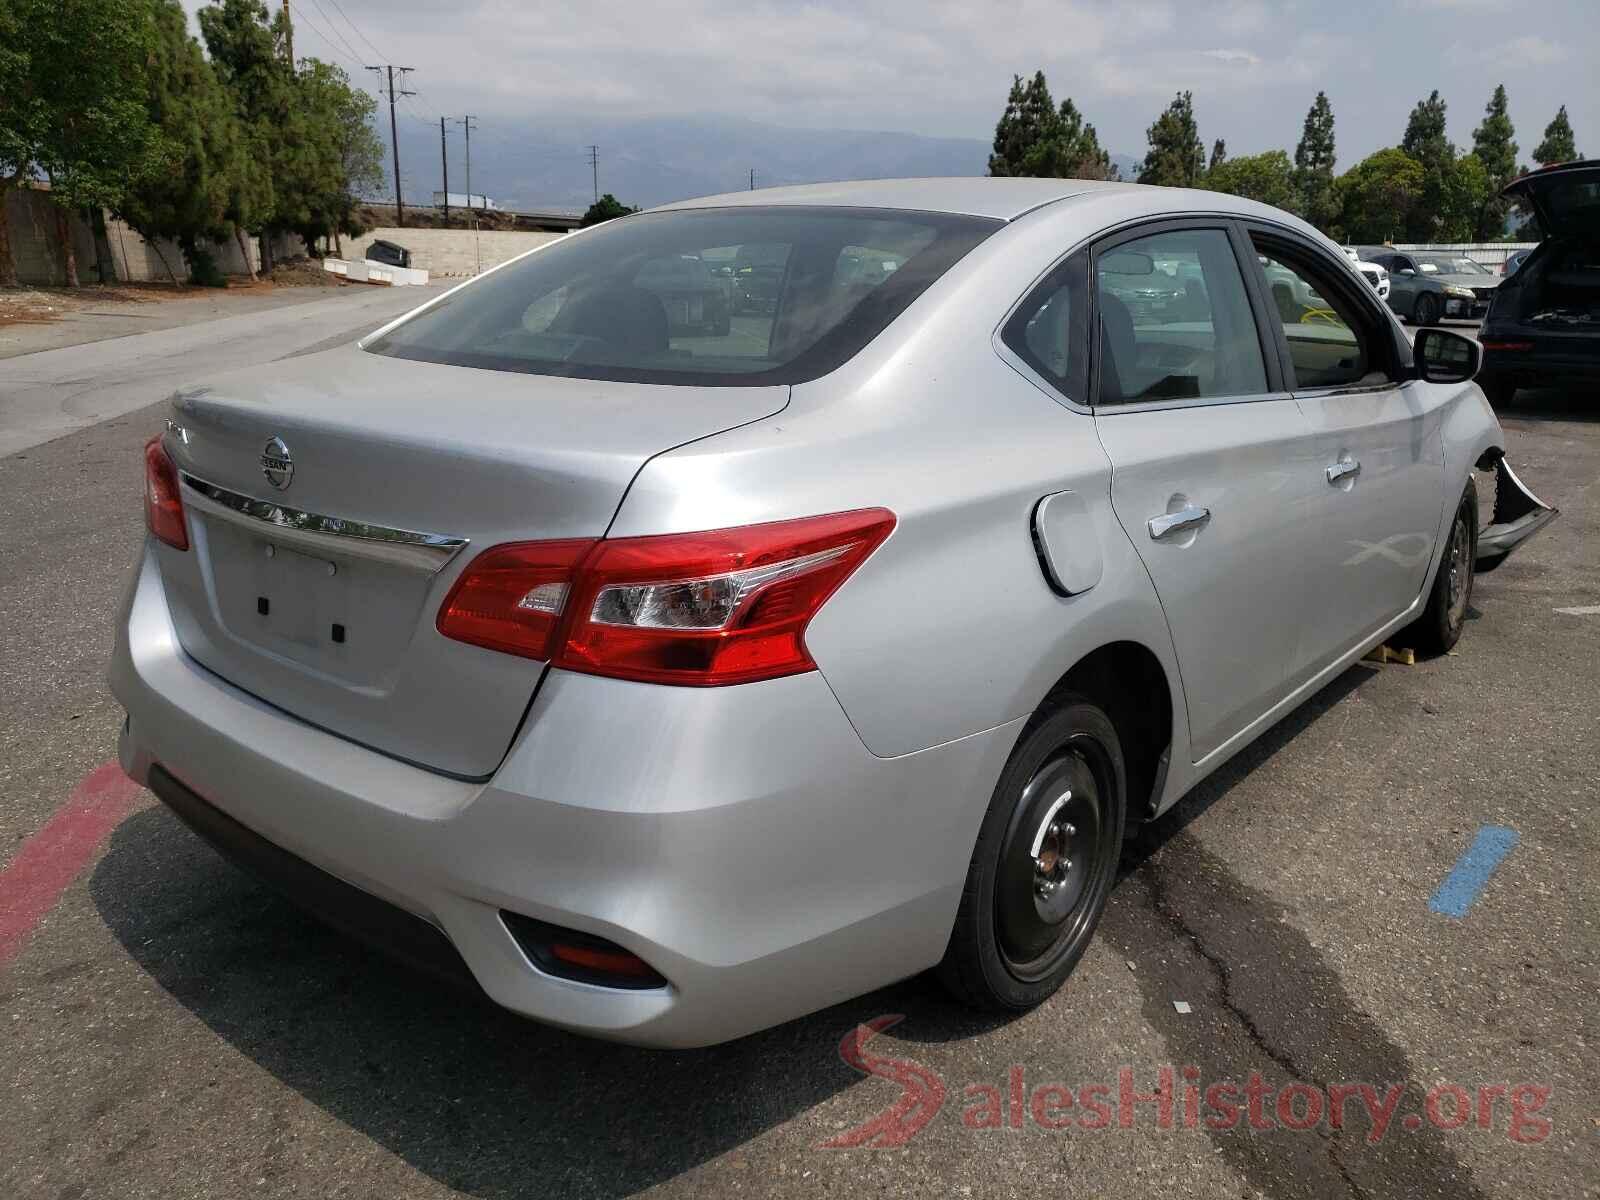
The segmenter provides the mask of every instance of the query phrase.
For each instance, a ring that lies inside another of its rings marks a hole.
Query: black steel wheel
[[[1455,646],[1463,631],[1473,589],[1477,546],[1478,504],[1475,482],[1469,479],[1446,535],[1446,541],[1427,604],[1422,614],[1397,640],[1427,655],[1444,654]]]
[[[1414,323],[1420,327],[1431,326],[1438,323],[1440,312],[1439,300],[1431,294],[1422,294],[1416,299],[1413,311]]]
[[[1060,987],[1086,949],[1115,880],[1125,822],[1126,786],[1122,752],[1115,729],[1103,710],[1079,697],[1068,697],[1032,725],[1014,751],[992,797],[969,868],[967,884],[939,975],[958,999],[977,1007],[1016,1011],[1036,1006]]]

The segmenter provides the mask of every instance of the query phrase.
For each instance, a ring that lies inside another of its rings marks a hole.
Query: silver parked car
[[[1505,437],[1475,384],[1478,344],[1446,330],[1423,330],[1416,349],[1337,247],[1283,211],[1208,192],[1032,178],[862,182],[739,193],[613,220],[501,266],[351,346],[211,380],[174,396],[166,431],[146,446],[148,539],[119,618],[111,687],[126,709],[122,764],[205,837],[323,916],[542,1022],[665,1047],[714,1044],[931,968],[973,1004],[1021,1010],[1055,992],[1083,953],[1111,889],[1125,831],[1155,816],[1369,649],[1390,637],[1439,653],[1460,636],[1474,578],[1553,516],[1504,467]],[[649,282],[664,262],[743,260],[748,246],[770,270],[771,305],[736,307],[722,333],[674,324]],[[1474,469],[1498,469],[1495,521],[1479,529]]]

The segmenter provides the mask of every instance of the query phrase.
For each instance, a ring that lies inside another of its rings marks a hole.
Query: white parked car
[[[1355,247],[1342,247],[1344,253],[1356,267],[1359,272],[1374,289],[1379,297],[1387,300],[1390,292],[1390,280],[1388,270],[1380,264],[1363,260]]]

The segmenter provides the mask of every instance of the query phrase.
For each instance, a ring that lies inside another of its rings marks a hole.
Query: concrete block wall
[[[5,201],[13,253],[20,284],[38,286],[65,286],[65,266],[56,230],[56,206],[47,188],[20,188],[8,190]],[[171,278],[162,256],[180,281],[187,279],[187,266],[176,243],[163,239],[157,248],[108,212],[104,218],[106,235],[100,246],[108,282],[167,282]],[[96,239],[89,224],[80,213],[72,212],[68,218],[81,283],[98,282]],[[255,239],[245,238],[251,264],[247,266],[234,238],[215,243],[211,249],[223,274],[246,275],[251,267],[259,267],[259,247]],[[299,237],[290,234],[275,241],[274,251],[281,259],[305,256],[306,248]]]
[[[470,276],[506,261],[529,250],[567,236],[561,233],[417,228],[377,228],[356,239],[343,239],[345,259],[360,260],[374,241],[382,239],[403,246],[412,253],[412,267],[429,271],[432,278]]]
[[[65,265],[57,231],[57,209],[46,189],[12,188],[6,190],[5,201],[11,245],[19,284],[40,286],[64,286],[66,282]],[[69,213],[69,227],[81,282],[97,281],[95,240],[88,225],[78,213]]]

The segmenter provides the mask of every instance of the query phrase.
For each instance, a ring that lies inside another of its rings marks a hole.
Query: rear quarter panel
[[[1007,226],[960,263],[857,357],[827,377],[796,387],[784,413],[658,456],[642,469],[617,516],[614,536],[687,531],[882,505],[898,514],[896,531],[831,599],[809,626],[806,643],[865,745],[879,757],[902,755],[989,728],[1031,712],[1066,671],[1098,646],[1127,639],[1147,646],[1164,666],[1174,701],[1174,758],[1188,751],[1181,690],[1166,623],[1147,575],[1109,506],[1110,467],[1090,417],[1068,408],[999,358],[990,339],[1011,306],[1053,261],[1105,222],[1100,214],[1045,210]],[[1047,585],[1033,545],[1030,518],[1040,497],[1060,490],[1074,490],[1085,504],[1077,535],[1096,543],[1104,568],[1098,584],[1077,596],[1061,597]]]

